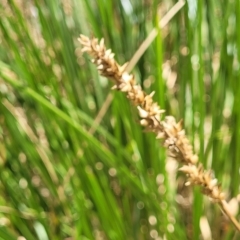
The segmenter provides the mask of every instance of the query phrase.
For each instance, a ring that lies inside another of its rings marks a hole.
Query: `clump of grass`
[[[177,122],[173,116],[166,116],[163,120],[163,113],[165,112],[153,99],[154,92],[148,95],[142,90],[141,86],[137,84],[134,76],[125,71],[126,67],[126,63],[122,66],[117,63],[114,58],[114,55],[110,49],[106,49],[103,38],[100,42],[95,38],[89,38],[81,34],[79,40],[83,47],[81,52],[87,52],[92,58],[92,62],[96,65],[98,70],[101,75],[111,79],[115,84],[113,88],[122,92],[126,93],[127,98],[135,105],[137,106],[140,118],[140,124],[149,131],[156,133],[158,139],[162,139],[163,145],[168,150],[168,154],[183,165],[179,170],[185,173],[188,178],[186,185],[195,185],[200,186],[202,193],[206,195],[219,205],[222,210],[229,218],[237,229],[240,231],[240,225],[228,209],[228,205],[225,199],[225,195],[221,189],[221,186],[211,170],[206,170],[198,160],[198,156],[193,152],[193,148],[185,133],[182,125],[182,121]]]

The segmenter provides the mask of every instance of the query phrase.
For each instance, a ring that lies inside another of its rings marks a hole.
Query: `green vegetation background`
[[[212,239],[203,235],[209,229],[213,239],[239,239],[239,235],[217,207],[197,190],[184,186],[185,177],[177,172],[177,163],[166,156],[161,144],[152,133],[143,132],[137,121],[137,113],[121,93],[111,91],[112,83],[99,75],[87,56],[82,56],[80,45],[77,39],[80,33],[105,39],[105,44],[115,52],[117,61],[122,64],[130,59],[151,30],[176,1],[168,0],[156,1],[122,0],[40,0],[1,0],[0,5],[0,211],[0,239],[12,240],[93,239],[159,239]],[[212,168],[227,194],[229,200],[239,195],[240,139],[240,6],[239,0],[205,1],[189,0],[181,10],[159,34],[157,38],[140,60],[134,70],[135,77],[148,93],[155,91],[155,99],[166,111],[166,115],[174,115],[178,120],[183,119],[187,133],[205,168]],[[102,117],[99,126],[94,125],[94,121],[100,110],[108,103],[109,107]]]

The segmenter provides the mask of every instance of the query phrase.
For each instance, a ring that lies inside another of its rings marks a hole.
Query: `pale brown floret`
[[[114,59],[114,55],[109,48],[109,50],[106,50],[104,43],[104,39],[102,39],[98,44],[98,39],[94,38],[90,40],[89,38],[81,34],[79,39],[78,39],[83,46],[82,51],[82,52],[86,52],[92,56],[93,57],[92,62],[97,65],[100,74],[108,78],[115,79],[116,79],[120,78],[122,74],[121,72],[122,68],[118,65]]]
[[[213,173],[211,171],[207,171],[203,169],[202,165],[197,165],[199,166],[193,165],[184,165],[184,166],[179,169],[179,170],[183,172],[187,175],[189,179],[186,183],[186,185],[191,185],[189,184],[198,185],[202,187],[202,192],[206,195],[207,195],[215,201],[220,201],[225,199],[225,194],[221,191],[221,187],[218,183],[217,179],[213,177]]]

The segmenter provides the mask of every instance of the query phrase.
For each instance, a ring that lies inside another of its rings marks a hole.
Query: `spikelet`
[[[92,58],[92,62],[96,65],[98,70],[101,75],[113,80],[115,84],[112,89],[119,90],[126,94],[127,98],[137,107],[140,119],[140,123],[145,129],[155,133],[157,139],[161,139],[163,142],[163,146],[168,149],[168,154],[183,165],[179,170],[185,173],[188,178],[186,185],[199,185],[203,193],[218,203],[220,207],[228,216],[238,230],[240,231],[240,225],[227,209],[227,204],[225,200],[225,194],[222,192],[221,187],[211,171],[206,171],[201,164],[198,163],[198,156],[193,152],[193,148],[185,134],[185,132],[182,126],[182,121],[177,122],[173,116],[168,116],[163,119],[163,113],[166,111],[160,107],[153,99],[154,92],[148,95],[142,90],[141,86],[137,84],[134,75],[128,73],[124,71],[126,64],[120,66],[114,59],[114,55],[110,49],[106,50],[103,39],[99,41],[95,38],[91,39],[81,34],[79,40],[83,47],[81,52],[87,52]]]

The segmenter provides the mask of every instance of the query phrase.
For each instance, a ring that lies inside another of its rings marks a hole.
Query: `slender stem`
[[[125,69],[126,72],[131,72],[131,71],[134,67],[143,54],[153,41],[157,35],[158,34],[158,30],[155,28],[154,28],[140,46],[131,59]],[[175,15],[180,9],[184,6],[185,2],[184,0],[179,0],[168,12],[159,22],[159,28],[164,28],[167,24]]]
[[[109,93],[106,98],[106,99],[97,115],[92,126],[89,130],[88,132],[91,134],[94,134],[97,128],[101,121],[108,109],[113,99],[113,97],[111,93]]]
[[[222,210],[232,222],[238,231],[240,232],[240,224],[236,219],[230,212],[229,210],[229,206],[227,202],[224,200],[223,200],[218,203],[220,207]]]

